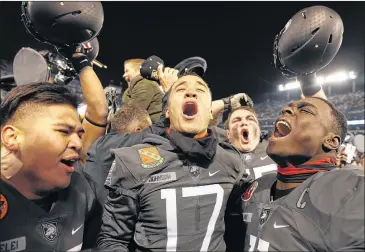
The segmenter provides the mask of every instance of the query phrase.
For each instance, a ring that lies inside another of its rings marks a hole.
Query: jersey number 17
[[[200,251],[208,251],[208,249],[215,226],[217,220],[222,206],[224,195],[224,191],[222,187],[217,184],[210,185],[191,187],[182,188],[182,197],[190,197],[206,195],[212,194],[216,194],[216,200],[213,212],[208,224],[207,230],[204,238],[202,246]],[[166,250],[169,251],[176,251],[177,245],[178,234],[177,229],[177,214],[176,193],[176,189],[161,189],[161,199],[166,199],[166,211],[167,233],[167,237],[168,235]]]

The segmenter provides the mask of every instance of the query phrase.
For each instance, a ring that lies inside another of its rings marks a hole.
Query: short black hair
[[[341,144],[342,144],[346,136],[347,132],[347,120],[345,116],[341,111],[336,108],[334,104],[327,100],[319,97],[312,97],[310,98],[315,98],[320,100],[326,103],[331,109],[331,116],[333,120],[332,121],[332,127],[335,132],[334,133],[338,134],[340,137]]]
[[[256,118],[259,126],[258,115],[255,109],[251,107],[247,106],[240,106],[240,107],[233,109],[228,115],[228,116],[227,120],[226,120],[224,125],[226,130],[229,130],[230,122],[231,117],[234,112],[240,110],[244,110],[249,111],[254,114],[254,115]]]
[[[69,105],[76,109],[80,103],[77,96],[72,93],[69,89],[65,87],[60,85],[41,82],[18,86],[14,88],[9,92],[6,95],[0,106],[0,125],[2,126],[14,117],[14,114],[18,111],[20,106],[26,105],[30,105],[30,106],[25,113],[32,113],[32,106],[47,105]]]
[[[148,126],[150,121],[148,119],[150,118],[148,113],[146,110],[134,105],[125,105],[116,112],[111,121],[111,129],[119,134],[123,134],[132,133],[128,131],[130,131],[130,127],[129,126],[134,123],[137,123],[138,128],[139,127],[144,128]]]

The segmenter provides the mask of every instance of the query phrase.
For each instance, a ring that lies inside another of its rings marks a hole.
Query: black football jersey
[[[103,216],[102,230],[98,240],[99,249],[125,251],[133,240],[137,251],[225,251],[225,245],[223,237],[225,229],[224,216],[228,199],[234,185],[242,178],[244,171],[238,151],[234,154],[225,150],[230,145],[218,146],[213,160],[208,163],[190,163],[179,150],[173,147],[167,139],[151,135],[151,139],[145,139],[143,144],[114,150],[115,154],[115,161],[106,180],[106,185],[113,190],[108,197]]]
[[[254,151],[250,153],[241,153],[247,168],[247,172],[252,178],[257,179],[267,174],[274,173],[276,174],[277,168],[277,164],[267,155],[266,150],[268,144],[268,140],[262,140],[258,145]]]
[[[316,174],[309,178],[287,195],[273,201],[270,188],[275,187],[275,175],[264,176],[255,181],[242,196],[242,219],[245,224],[245,237],[241,236],[244,241],[244,251],[360,251],[364,251],[364,171],[356,168],[344,168]]]
[[[26,198],[13,187],[4,181],[0,179],[0,252],[11,251],[79,251],[83,248],[89,248],[95,246],[96,238],[99,231],[101,220],[101,206],[99,206],[95,197],[95,189],[90,181],[80,173],[76,172],[72,175],[70,186],[58,192],[57,199],[52,205],[50,211],[48,211],[32,201]]]

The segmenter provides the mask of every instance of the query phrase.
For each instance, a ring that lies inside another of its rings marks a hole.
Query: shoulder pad
[[[230,167],[237,172],[241,173],[246,170],[246,166],[242,160],[241,153],[234,147],[231,144],[223,142],[218,144],[216,154],[214,159],[220,158],[217,161]]]
[[[342,168],[338,168],[328,172],[318,173],[314,176],[313,180],[306,185],[311,205],[313,205],[317,210],[327,216],[331,216],[337,213],[343,206],[353,195],[356,190],[360,185],[364,183],[364,170],[356,168],[355,169],[351,168],[346,169]]]
[[[115,159],[109,173],[105,183],[105,186],[112,188],[121,186],[127,189],[132,189],[137,187],[144,182],[151,174],[163,169],[172,161],[177,159],[177,155],[164,149],[163,146],[158,146],[147,144],[139,144],[132,147],[125,147],[112,150],[115,155]]]
[[[244,202],[248,201],[252,198],[256,201],[260,201],[260,202],[269,200],[269,197],[266,197],[267,195],[269,196],[270,194],[271,188],[274,183],[276,180],[276,173],[271,173],[273,174],[268,174],[261,177],[252,182],[250,186],[247,189],[242,195],[242,197],[241,197]]]

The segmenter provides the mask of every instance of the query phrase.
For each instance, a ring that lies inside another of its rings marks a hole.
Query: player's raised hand
[[[157,67],[158,73],[159,81],[164,91],[164,92],[168,92],[168,91],[172,85],[178,78],[178,70],[175,70],[177,69],[166,67],[164,70],[162,64],[160,64],[158,68]]]

